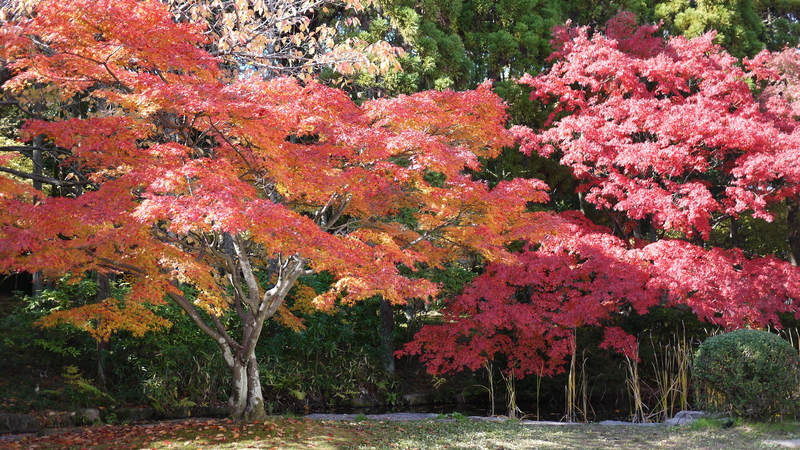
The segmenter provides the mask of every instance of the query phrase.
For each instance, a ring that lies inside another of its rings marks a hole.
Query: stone
[[[42,428],[64,428],[77,426],[76,425],[77,412],[59,411],[49,411],[44,417],[44,423],[42,423]]]
[[[374,400],[368,396],[364,394],[357,394],[352,396],[350,400],[350,406],[356,408],[366,408],[375,406]]]
[[[142,408],[126,408],[108,409],[104,410],[105,415],[104,420],[110,422],[122,422],[126,423],[147,421],[152,420],[155,416],[155,410],[151,407],[146,407]]]
[[[83,408],[77,412],[80,419],[91,424],[99,422],[101,417],[99,409],[95,408]]]
[[[672,426],[681,425],[685,425],[693,423],[700,417],[706,416],[706,413],[701,411],[680,411],[671,419],[666,420],[664,424]]]
[[[800,448],[800,439],[795,439],[793,440],[770,440],[764,441],[765,444],[784,448]]]
[[[619,426],[623,425],[628,426],[658,426],[662,425],[661,423],[643,422],[633,422],[621,421],[609,420],[606,420],[599,422],[599,425],[606,425]]]
[[[28,414],[20,414],[0,413],[0,434],[15,433],[34,433],[41,429],[41,425],[39,419],[32,415]]]

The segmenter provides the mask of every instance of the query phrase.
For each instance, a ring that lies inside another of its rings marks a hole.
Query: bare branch
[[[258,300],[260,296],[260,289],[249,260],[242,237],[238,234],[232,236],[234,250],[236,254],[238,265],[245,280],[248,290],[248,295],[243,297],[249,307],[254,311],[258,311]]]
[[[93,182],[87,180],[83,181],[79,180],[77,181],[66,181],[55,178],[42,175],[24,172],[13,169],[0,166],[0,172],[3,172],[23,178],[41,182],[47,184],[60,187],[69,187],[78,186],[93,185]]]
[[[25,154],[26,156],[30,156],[31,152],[35,150],[47,151],[47,149],[41,147],[31,146],[0,146],[0,151],[5,152],[17,152]]]

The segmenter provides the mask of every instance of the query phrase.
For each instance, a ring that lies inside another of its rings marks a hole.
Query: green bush
[[[141,337],[134,337],[126,332],[119,333],[112,338],[111,349],[107,357],[117,398],[129,403],[148,403],[163,415],[197,404],[205,406],[226,401],[230,373],[214,341],[204,334],[180,308],[173,304],[155,306],[155,313],[171,321],[172,327],[153,333],[148,333]]]
[[[82,407],[95,407],[99,406],[104,407],[112,405],[117,402],[109,395],[93,385],[91,381],[85,379],[76,366],[66,366],[64,370],[63,376],[66,381],[63,388],[55,391],[42,391],[43,394],[49,394],[64,398],[68,401],[70,405]]]
[[[724,410],[741,417],[751,419],[771,420],[797,413],[800,360],[797,351],[788,342],[776,335],[765,331],[749,330],[738,330],[709,338],[699,348],[694,359],[694,376],[699,383],[698,397],[701,407],[711,410]]]
[[[336,310],[328,312],[312,311],[294,311],[304,322],[305,330],[295,331],[274,321],[270,323],[260,342],[257,351],[261,370],[263,387],[267,390],[266,400],[276,404],[267,406],[280,409],[296,408],[306,405],[315,409],[323,409],[333,406],[348,405],[351,398],[362,395],[374,400],[391,390],[391,381],[381,365],[382,350],[379,331],[378,299],[369,299],[350,306],[338,304]],[[289,306],[294,307],[290,300]]]

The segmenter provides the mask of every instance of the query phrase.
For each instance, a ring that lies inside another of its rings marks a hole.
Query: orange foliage
[[[160,324],[136,304],[162,302],[166,293],[181,305],[203,329],[198,309],[217,318],[232,308],[259,323],[278,311],[296,278],[310,270],[332,272],[338,282],[314,301],[321,305],[379,295],[396,303],[437,294],[435,283],[402,277],[398,266],[437,265],[475,251],[490,259],[502,259],[517,227],[531,223],[527,202],[546,200],[544,183],[527,181],[504,182],[494,189],[464,174],[514,141],[505,127],[505,106],[487,84],[468,92],[429,92],[355,105],[343,91],[289,78],[229,77],[218,68],[220,60],[206,52],[203,26],[176,22],[165,6],[155,1],[115,0],[41,1],[33,17],[4,25],[1,58],[8,60],[17,75],[5,87],[12,95],[33,83],[52,87],[64,98],[78,94],[89,107],[87,116],[50,122],[30,120],[23,129],[27,139],[43,135],[66,155],[61,164],[85,175],[93,183],[79,196],[34,199],[30,189],[7,178],[2,179],[0,235],[6,244],[0,251],[0,271],[46,270],[48,275],[94,271],[123,273],[136,278],[125,308],[131,314],[123,320],[118,304],[111,302],[57,314],[46,322],[90,323],[92,314],[102,318],[103,326],[141,331],[140,323]],[[192,285],[199,293],[195,301],[184,298],[177,285]],[[218,325],[205,331],[217,340],[231,338]],[[412,222],[399,220],[400,211],[411,211]],[[110,330],[92,330],[105,339]]]

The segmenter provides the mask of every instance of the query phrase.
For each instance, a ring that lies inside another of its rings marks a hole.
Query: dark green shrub
[[[172,327],[141,337],[134,337],[126,332],[119,333],[112,338],[111,351],[107,358],[113,377],[116,396],[126,402],[138,404],[147,403],[154,407],[160,414],[167,414],[196,405],[206,406],[227,400],[227,384],[230,374],[214,341],[202,332],[180,308],[172,303],[153,308],[158,315],[171,321]]]
[[[277,404],[267,406],[280,409],[295,408],[303,404],[315,409],[349,404],[351,398],[364,395],[371,401],[385,394],[391,387],[391,381],[381,365],[382,350],[379,330],[378,299],[369,299],[351,306],[338,304],[336,310],[328,312],[310,310],[293,312],[303,319],[306,328],[301,331],[293,330],[275,321],[270,323],[261,340],[257,351],[261,369],[263,386],[267,391],[266,400]],[[290,300],[289,307],[295,307]]]
[[[800,360],[796,350],[787,341],[769,332],[753,330],[738,330],[709,338],[699,348],[695,356],[694,375],[699,384],[698,397],[702,407],[713,410],[726,410],[739,417],[770,420],[797,412]]]
[[[65,382],[64,386],[57,390],[41,390],[41,394],[64,400],[71,406],[86,407],[95,407],[99,406],[104,407],[112,405],[117,402],[109,395],[93,385],[91,381],[85,379],[76,366],[67,366],[63,375]]]

